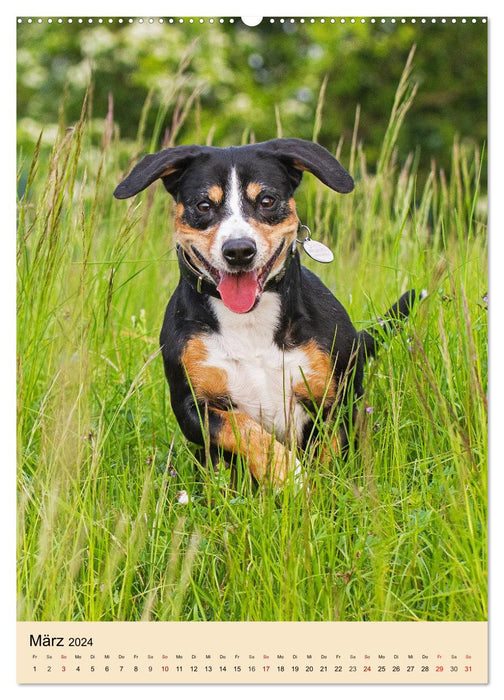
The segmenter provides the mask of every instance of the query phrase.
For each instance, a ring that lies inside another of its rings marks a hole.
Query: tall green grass
[[[419,185],[416,156],[397,164],[394,143],[414,93],[408,61],[375,171],[358,139],[359,113],[350,150],[349,163],[357,185],[354,193],[341,198],[307,175],[298,195],[298,211],[315,236],[331,244],[336,261],[327,268],[304,260],[334,291],[360,329],[375,320],[406,288],[428,289],[429,295],[367,369],[365,397],[360,401],[356,428],[360,439],[346,461],[302,456],[311,481],[310,489],[295,490],[289,483],[279,495],[254,489],[245,464],[240,464],[237,491],[230,488],[228,471],[201,471],[172,414],[157,339],[166,303],[178,280],[170,199],[156,186],[128,203],[113,201],[113,188],[144,147],[140,128],[138,144],[121,143],[111,113],[99,124],[85,102],[80,120],[70,131],[62,129],[49,155],[38,144],[31,159],[19,159],[25,185],[19,202],[18,267],[18,618],[31,620],[486,620],[486,469],[487,439],[486,212],[479,181],[485,157],[477,147],[455,141],[449,178],[433,163],[428,179]],[[323,118],[323,90],[316,119]],[[188,493],[189,503],[178,502],[181,491]]]

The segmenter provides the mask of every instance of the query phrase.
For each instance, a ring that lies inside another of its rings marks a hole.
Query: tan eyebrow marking
[[[208,191],[208,198],[216,204],[220,204],[223,198],[224,193],[222,188],[218,185],[213,185]]]
[[[254,182],[250,182],[247,186],[246,191],[247,197],[251,200],[255,200],[257,196],[258,196],[262,189],[262,186],[258,183]]]

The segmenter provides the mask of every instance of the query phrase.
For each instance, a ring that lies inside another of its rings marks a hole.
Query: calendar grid
[[[487,622],[393,622],[305,623],[287,622],[126,623],[116,622],[107,623],[19,622],[18,627],[18,682],[24,684],[39,683],[206,683],[392,683],[479,684],[487,682]]]

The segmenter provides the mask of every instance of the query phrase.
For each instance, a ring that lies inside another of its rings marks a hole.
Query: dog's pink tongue
[[[260,290],[256,272],[252,272],[233,274],[223,273],[217,289],[223,301],[227,308],[236,313],[245,313],[251,310],[254,305]]]

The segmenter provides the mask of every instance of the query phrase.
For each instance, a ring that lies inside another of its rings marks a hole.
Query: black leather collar
[[[199,293],[204,294],[220,299],[220,294],[218,293],[216,284],[208,279],[208,277],[189,260],[187,254],[181,246],[177,244],[177,252],[180,272],[182,277]],[[295,243],[290,249],[283,267],[275,276],[268,281],[263,290],[264,291],[272,291],[276,289],[283,278],[297,250]]]
[[[211,282],[188,258],[186,253],[180,245],[177,245],[177,251],[179,267],[181,275],[198,293],[210,295],[216,298],[221,298],[217,291],[215,283]]]

